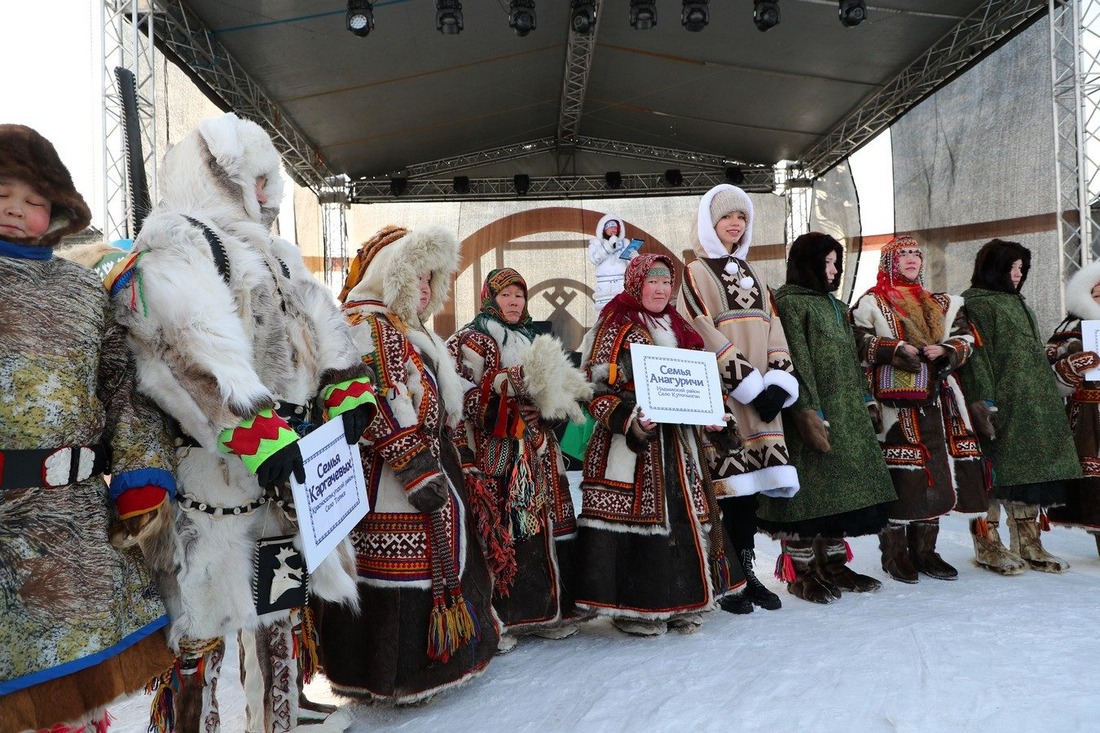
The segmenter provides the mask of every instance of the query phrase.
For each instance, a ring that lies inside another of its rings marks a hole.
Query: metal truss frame
[[[563,84],[556,138],[557,147],[560,154],[567,154],[575,144],[579,135],[580,121],[600,23],[601,11],[599,0],[592,0],[595,13],[595,23],[588,34],[577,33],[570,25]]]
[[[115,69],[120,66],[128,69],[134,74],[137,94],[139,123],[142,134],[142,153],[150,191],[155,193],[157,168],[155,99],[155,40],[152,25],[131,22],[135,18],[141,19],[149,13],[148,0],[103,0],[100,9],[100,23],[103,63],[101,67],[103,144],[102,150],[103,232],[108,241],[131,238],[136,230],[127,172],[127,155],[122,102]]]
[[[1073,0],[988,0],[905,69],[879,92],[843,121],[804,155],[801,161],[806,171],[813,177],[821,175],[892,124],[898,118],[1007,37],[1045,11],[1048,5],[1073,4]]]
[[[1049,0],[1050,24],[1050,48],[1053,112],[1057,227],[1063,276],[1065,280],[1100,256],[1095,209],[1100,201],[1100,59],[1100,0]]]

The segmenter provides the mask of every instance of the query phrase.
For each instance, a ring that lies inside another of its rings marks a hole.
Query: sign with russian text
[[[724,423],[724,408],[715,354],[711,352],[638,344],[632,344],[630,348],[637,401],[645,417],[653,422],[698,425],[716,425]]]
[[[358,446],[346,443],[342,421],[334,418],[300,439],[298,444],[302,454],[307,481],[301,485],[294,477],[290,480],[308,570],[312,573],[369,510],[369,504]]]

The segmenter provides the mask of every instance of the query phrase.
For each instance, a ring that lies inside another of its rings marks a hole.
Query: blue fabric
[[[160,617],[122,639],[117,643],[97,653],[50,668],[9,680],[0,681],[0,696],[6,695],[24,689],[92,667],[118,655],[135,644],[168,625],[170,619],[166,615]]]
[[[0,255],[13,258],[37,260],[47,260],[52,258],[53,254],[53,247],[25,245],[0,240]]]
[[[110,492],[112,499],[117,500],[126,490],[151,485],[157,486],[166,490],[170,500],[175,497],[176,489],[176,484],[173,474],[166,470],[158,468],[144,468],[126,471],[112,475],[110,485]]]

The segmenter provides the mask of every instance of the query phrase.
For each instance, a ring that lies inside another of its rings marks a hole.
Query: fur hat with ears
[[[843,249],[841,244],[830,235],[818,232],[810,232],[795,238],[788,256],[786,282],[814,290],[823,294],[837,290],[841,282]],[[825,277],[825,260],[830,252],[835,252],[837,257],[835,265],[837,272],[831,284],[827,283]]]
[[[204,120],[167,151],[160,172],[161,199],[169,206],[199,217],[212,217],[217,224],[240,219],[241,215],[269,227],[277,217],[283,194],[283,181],[280,157],[269,135],[256,123],[228,113],[218,117]],[[262,207],[256,195],[256,182],[259,177],[266,177],[265,191],[268,203]]]
[[[449,297],[452,277],[458,269],[460,245],[455,235],[439,226],[429,226],[411,232],[397,227],[386,227],[362,246],[356,258],[360,265],[349,276],[349,282],[345,284],[346,301],[380,300],[407,325],[415,326],[438,311]],[[417,283],[419,275],[425,272],[431,272],[431,297],[423,313],[418,315],[419,293]],[[358,282],[352,282],[357,273],[360,278]]]
[[[1026,281],[1030,267],[1031,251],[1018,242],[993,239],[981,247],[977,254],[971,282],[971,287],[1009,293],[1019,293]],[[1011,271],[1013,263],[1018,260],[1022,260],[1022,276],[1019,286],[1013,286],[1011,279]]]
[[[82,231],[87,227],[91,219],[90,211],[82,196],[76,190],[69,172],[60,159],[52,143],[30,127],[14,124],[1,124],[0,129],[0,178],[15,179],[30,186],[51,203],[51,216],[48,230],[38,241],[25,243],[52,247],[64,236]]]

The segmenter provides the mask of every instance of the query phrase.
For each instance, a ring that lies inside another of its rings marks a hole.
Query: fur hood
[[[811,232],[800,236],[794,241],[788,256],[786,276],[787,284],[802,286],[823,294],[838,290],[842,276],[842,247],[838,241],[829,235],[818,232]],[[830,252],[835,252],[837,256],[835,265],[837,270],[836,277],[831,285],[827,284],[824,277],[825,259]]]
[[[977,254],[971,282],[971,287],[1006,293],[1020,293],[1026,281],[1030,266],[1031,251],[1017,242],[993,239],[981,247]],[[1017,288],[1012,285],[1010,277],[1011,265],[1017,260],[1022,260],[1022,278]]]
[[[607,241],[610,239],[604,235],[604,228],[607,223],[613,221],[617,223],[618,227],[618,232],[614,239],[626,239],[626,230],[624,221],[619,217],[613,214],[605,214],[599,221],[596,227],[594,237],[594,241]]]
[[[380,300],[392,312],[408,325],[415,326],[438,311],[449,297],[452,278],[460,264],[460,245],[455,235],[439,226],[430,226],[408,233],[380,249],[367,264],[361,280],[348,292],[347,301]],[[417,313],[419,297],[417,286],[418,274],[425,271],[431,271],[431,298],[422,316]]]
[[[199,212],[221,228],[244,218],[269,228],[277,216],[283,194],[283,182],[280,158],[268,134],[258,124],[229,113],[220,117],[204,120],[166,153],[159,175],[162,204],[181,212]],[[256,178],[266,176],[267,205],[261,206],[255,192]]]
[[[732,254],[736,258],[745,260],[751,247],[754,218],[754,207],[747,193],[735,186],[728,184],[719,184],[703,195],[699,203],[697,218],[693,235],[693,249],[699,257],[713,259],[726,258],[729,254],[715,232],[711,214],[711,204],[715,196],[721,192],[731,192],[739,204],[736,210],[743,210],[747,216],[745,231],[737,248]]]
[[[82,196],[75,188],[70,173],[59,157],[52,143],[30,127],[14,124],[2,124],[0,128],[0,177],[16,179],[28,185],[51,202],[51,216],[48,229],[37,242],[19,242],[26,245],[54,246],[62,237],[85,230],[91,220],[90,211]]]
[[[1068,314],[1084,320],[1100,320],[1100,304],[1094,301],[1091,294],[1092,288],[1100,282],[1100,259],[1084,267],[1071,277],[1065,286],[1065,301]]]

